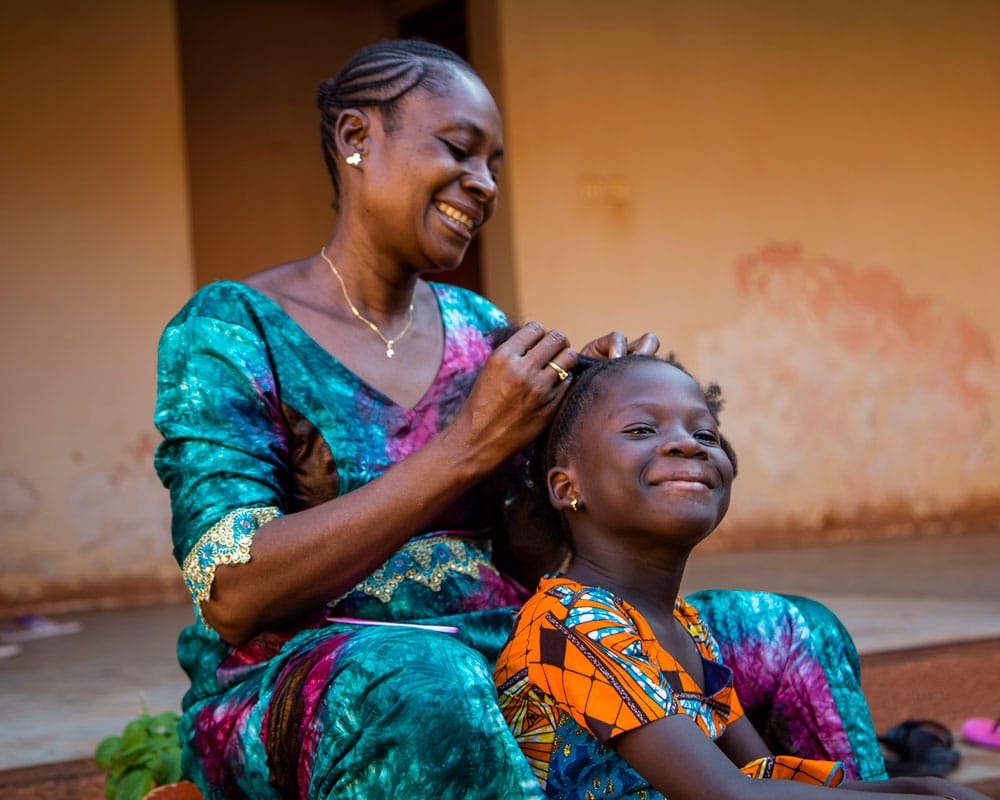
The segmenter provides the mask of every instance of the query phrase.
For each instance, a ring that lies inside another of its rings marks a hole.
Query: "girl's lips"
[[[705,475],[691,472],[672,472],[667,474],[651,476],[650,482],[655,485],[670,485],[675,488],[708,489],[713,489],[717,483]]]
[[[676,479],[664,481],[655,484],[672,489],[686,491],[706,491],[710,489],[708,485],[701,481],[684,480]]]

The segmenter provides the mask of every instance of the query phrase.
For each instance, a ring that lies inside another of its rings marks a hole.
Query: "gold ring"
[[[570,377],[570,373],[566,370],[553,361],[547,362],[547,366],[551,367],[557,374],[560,381],[564,381]]]

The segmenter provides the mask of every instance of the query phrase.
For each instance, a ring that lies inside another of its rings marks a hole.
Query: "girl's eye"
[[[717,432],[710,430],[699,430],[694,435],[697,440],[708,444],[717,445],[720,443],[720,438]]]
[[[628,426],[624,431],[625,433],[632,436],[643,436],[655,434],[656,430],[653,426],[643,423],[638,423]]]

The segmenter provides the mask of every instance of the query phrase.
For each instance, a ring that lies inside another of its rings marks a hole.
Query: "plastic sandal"
[[[949,729],[937,721],[911,718],[889,729],[879,740],[883,747],[887,772],[890,777],[917,776],[944,776],[955,769],[961,758],[960,753],[953,748],[954,740]]]
[[[961,728],[961,737],[967,742],[980,746],[1000,749],[1000,719],[978,718],[970,718],[964,722]]]
[[[81,623],[75,621],[59,622],[46,617],[35,615],[21,615],[10,621],[0,634],[0,642],[7,644],[20,643],[39,639],[76,633],[82,629]]]

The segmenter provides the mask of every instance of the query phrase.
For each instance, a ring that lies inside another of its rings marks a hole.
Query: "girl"
[[[557,517],[545,526],[550,534],[566,534],[564,571],[542,579],[537,592],[520,610],[514,632],[499,657],[494,675],[502,711],[549,798],[763,799],[828,797],[843,789],[899,798],[917,795],[983,800],[981,794],[939,779],[899,779],[871,782],[845,781],[842,763],[773,755],[743,713],[730,670],[721,660],[718,645],[696,609],[678,596],[685,564],[693,548],[716,528],[727,511],[737,463],[732,448],[719,431],[720,392],[715,384],[704,389],[672,359],[634,356],[603,363],[584,361],[548,430],[539,440],[532,461],[534,499],[546,500]],[[787,779],[775,782],[746,781],[747,777]],[[524,496],[513,507],[524,519]]]

